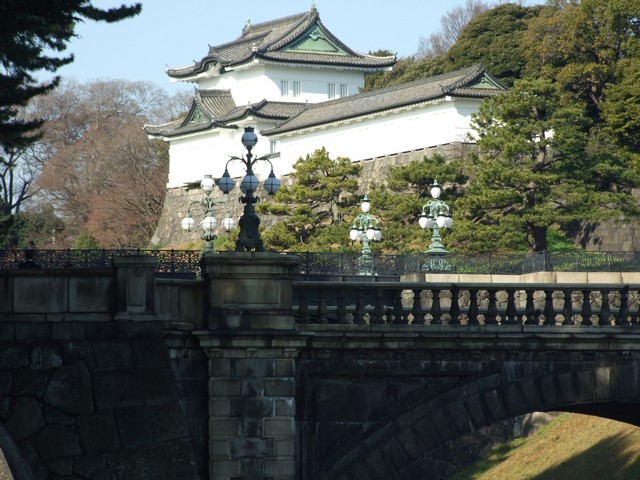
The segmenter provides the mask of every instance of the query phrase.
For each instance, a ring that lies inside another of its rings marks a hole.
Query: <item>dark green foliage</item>
[[[478,159],[471,173],[472,179],[459,204],[464,221],[458,223],[457,231],[466,238],[469,250],[519,250],[526,246],[533,251],[547,250],[547,232],[552,225],[563,227],[576,222],[620,218],[622,214],[636,212],[636,206],[629,189],[638,181],[618,156],[592,152],[587,148],[590,123],[579,103],[562,105],[559,85],[540,79],[531,81],[517,81],[507,94],[484,101],[478,114],[474,116],[474,124],[479,134],[478,144],[484,154]]]
[[[447,161],[442,155],[435,155],[400,167],[393,168],[389,173],[386,185],[374,186],[370,195],[372,206],[372,212],[380,216],[382,220],[383,236],[381,250],[387,253],[400,253],[425,251],[430,241],[431,231],[421,231],[418,221],[423,205],[431,199],[430,188],[435,179],[443,188],[442,199],[453,209],[455,218],[455,203],[467,178],[463,172],[465,160],[461,158]],[[455,243],[445,240],[447,249],[455,250]],[[443,238],[448,239],[451,232],[443,231]]]
[[[513,4],[504,4],[495,7],[473,18],[462,31],[456,42],[445,55],[418,59],[411,57],[399,60],[392,71],[382,74],[370,75],[365,80],[365,91],[396,85],[453,71],[480,63],[484,64],[488,72],[505,86],[511,86],[515,79],[522,78],[526,61],[520,46],[523,34],[527,27],[529,20],[539,15],[542,6],[526,7]]]
[[[298,160],[294,165],[294,171],[291,175],[292,185],[281,187],[272,202],[259,203],[258,212],[281,216],[283,220],[264,232],[263,239],[268,249],[280,251],[316,251],[321,244],[325,250],[343,249],[348,235],[348,228],[341,225],[348,207],[358,201],[358,197],[354,195],[358,188],[358,177],[362,167],[346,158],[331,159],[328,152],[323,148]]]
[[[367,75],[365,78],[365,85],[362,91],[368,91],[406,83],[414,80],[431,77],[439,74],[444,73],[444,60],[440,57],[425,58],[420,60],[411,57],[398,60],[392,71],[384,73]]]
[[[15,248],[24,249],[37,244],[39,248],[50,247],[55,247],[65,229],[64,224],[61,219],[56,216],[54,209],[49,205],[39,208],[35,208],[11,215],[7,208],[0,215],[0,249],[11,249]]]
[[[526,63],[520,48],[523,33],[526,29],[528,21],[539,14],[541,7],[525,7],[514,4],[504,4],[495,7],[474,18],[461,33],[456,42],[445,55],[444,66],[445,71],[452,71],[479,63],[483,63],[488,72],[506,86],[511,86],[516,79],[522,78],[522,73]]]
[[[49,0],[45,1],[3,0],[0,4],[0,147],[7,149],[23,147],[33,141],[42,122],[38,120],[23,121],[17,118],[17,108],[26,105],[29,100],[35,96],[43,94],[56,87],[59,81],[58,76],[47,84],[40,84],[34,81],[33,73],[42,70],[53,72],[73,61],[73,55],[59,56],[51,55],[50,52],[63,52],[70,40],[74,37],[76,23],[87,20],[114,22],[137,15],[142,9],[141,3],[103,10],[92,6],[90,0]]]

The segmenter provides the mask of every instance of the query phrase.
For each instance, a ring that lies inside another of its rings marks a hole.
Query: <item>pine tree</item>
[[[40,84],[35,81],[33,73],[39,70],[55,72],[61,67],[73,61],[73,55],[59,56],[51,56],[48,52],[63,52],[74,35],[76,23],[87,20],[114,22],[137,15],[142,9],[141,3],[104,10],[91,5],[91,0],[44,1],[4,0],[0,4],[0,147],[5,150],[23,147],[33,141],[42,122],[36,119],[27,121],[18,119],[18,108],[26,105],[31,98],[45,93],[53,89],[59,82],[59,77],[55,77],[50,83]]]

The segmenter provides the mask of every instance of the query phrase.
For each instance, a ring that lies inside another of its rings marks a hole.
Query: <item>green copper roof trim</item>
[[[343,49],[330,40],[330,37],[317,23],[307,31],[306,35],[293,44],[281,50],[284,51],[295,52],[302,53],[312,53],[331,54],[347,56],[350,55]]]
[[[468,85],[466,88],[472,88],[493,89],[497,89],[501,90],[504,88],[485,75],[484,74],[474,82]]]
[[[197,106],[192,113],[183,126],[199,124],[205,123],[209,122],[209,119],[199,106]]]

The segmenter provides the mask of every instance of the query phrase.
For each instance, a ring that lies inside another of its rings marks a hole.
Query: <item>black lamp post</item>
[[[271,167],[271,171],[268,177],[264,182],[264,188],[269,194],[273,194],[280,188],[280,181],[275,177],[272,164],[268,159],[268,155],[256,158],[252,153],[253,147],[257,144],[258,138],[253,127],[245,127],[241,140],[248,153],[243,157],[231,157],[225,167],[224,175],[219,180],[218,185],[222,192],[228,194],[235,186],[235,182],[230,176],[228,169],[229,162],[240,161],[245,165],[246,173],[240,184],[240,189],[244,195],[239,199],[244,205],[243,213],[238,223],[240,230],[236,246],[236,251],[253,250],[260,252],[264,252],[264,246],[259,231],[260,220],[255,211],[255,205],[260,199],[253,194],[259,186],[259,182],[253,171],[253,166],[259,161],[267,161]]]

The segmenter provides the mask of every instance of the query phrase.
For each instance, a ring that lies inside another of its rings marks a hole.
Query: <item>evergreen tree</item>
[[[393,168],[389,172],[386,184],[373,186],[372,191],[369,196],[376,212],[383,219],[383,235],[381,250],[388,253],[404,253],[425,251],[430,242],[431,232],[420,228],[418,222],[423,207],[431,198],[430,189],[435,179],[443,188],[443,198],[455,213],[455,201],[460,195],[467,178],[464,171],[465,160],[461,157],[449,160],[438,154],[411,163]],[[455,243],[452,239],[452,231],[442,231],[443,238],[447,239],[446,249],[456,249]]]
[[[295,162],[290,184],[280,188],[272,201],[263,203],[258,206],[258,211],[280,216],[283,220],[264,232],[263,240],[268,249],[283,251],[342,250],[347,242],[349,225],[344,225],[343,220],[348,208],[359,200],[355,193],[358,188],[358,177],[361,171],[361,166],[353,163],[347,158],[342,157],[331,159],[328,152],[323,148]]]
[[[523,245],[528,245],[530,250],[539,251],[547,249],[547,233],[551,226],[568,227],[572,222],[610,220],[637,211],[636,203],[630,193],[637,180],[621,158],[604,152],[594,152],[587,149],[590,123],[579,103],[562,104],[560,86],[546,80],[517,81],[505,95],[486,100],[472,121],[479,135],[478,144],[483,154],[479,157],[472,171],[472,179],[458,205],[466,222],[458,222],[457,233],[465,237],[467,250],[495,251],[504,250],[521,250]]]
[[[56,87],[60,77],[55,77],[50,83],[42,84],[35,81],[32,73],[42,70],[55,72],[61,67],[73,61],[73,55],[61,56],[53,56],[48,52],[64,52],[68,43],[75,35],[75,27],[77,23],[87,20],[114,22],[137,15],[142,9],[141,3],[104,10],[93,6],[89,0],[46,1],[4,0],[0,4],[0,148],[7,149],[19,148],[29,144],[34,138],[42,122],[36,119],[30,120],[18,120],[18,108],[26,105],[32,97],[46,93]]]

